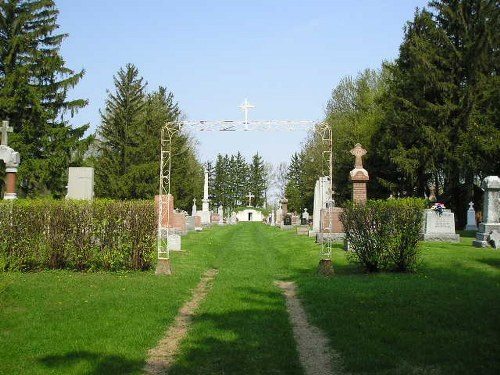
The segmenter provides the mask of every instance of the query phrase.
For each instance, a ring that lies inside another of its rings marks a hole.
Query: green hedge
[[[350,203],[345,208],[341,216],[350,251],[349,256],[350,261],[358,263],[368,272],[376,272],[382,270],[388,270],[401,272],[414,271],[417,266],[419,254],[418,243],[421,238],[423,214],[425,206],[425,200],[421,199],[407,198],[383,201],[377,200],[372,200],[362,204]]]
[[[155,243],[156,229],[156,221],[153,201],[122,201],[100,200],[89,201],[23,200],[12,201],[1,201],[0,206],[0,269],[25,271],[47,269],[70,269],[84,271],[111,270],[145,270],[151,268],[156,258]]]

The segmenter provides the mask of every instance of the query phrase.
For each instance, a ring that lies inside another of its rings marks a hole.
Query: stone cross
[[[350,151],[351,154],[355,156],[355,168],[358,169],[363,169],[362,158],[362,156],[366,155],[367,151],[360,145],[362,144],[357,143],[353,149],[351,150]]]
[[[2,127],[0,128],[1,132],[1,144],[5,146],[8,146],[8,132],[13,132],[13,127],[9,126],[9,121],[2,121]]]
[[[252,198],[256,197],[250,192],[248,192],[250,193],[246,196],[249,200],[248,206],[250,207],[252,206],[251,203]]]

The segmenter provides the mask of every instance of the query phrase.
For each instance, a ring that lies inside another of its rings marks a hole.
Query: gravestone
[[[500,249],[500,232],[496,231],[498,230],[493,230],[489,237],[489,241],[492,247],[496,249]]]
[[[218,222],[219,225],[223,225],[224,224],[223,207],[221,204],[218,208],[219,221]]]
[[[321,210],[326,208],[326,204],[329,198],[328,195],[330,188],[330,184],[329,177],[324,176],[319,178],[316,182],[314,194],[313,217],[313,227],[310,235],[314,235],[320,232],[321,228]]]
[[[167,238],[168,246],[170,251],[181,251],[181,236],[177,234],[169,234]]]
[[[445,209],[440,213],[431,209],[426,209],[424,212],[424,230],[423,237],[424,241],[436,241],[459,242],[460,236],[455,233],[455,217],[451,210]]]
[[[204,193],[202,201],[202,211],[198,214],[201,218],[202,224],[205,225],[209,225],[211,222],[211,214],[209,210],[209,189],[208,183],[209,183],[208,171],[206,169],[204,172]]]
[[[193,216],[190,216],[186,217],[186,227],[187,231],[191,231],[195,230],[196,225],[195,224],[195,217]]]
[[[296,227],[296,233],[297,235],[308,236],[309,232],[309,226],[307,225],[301,225]]]
[[[367,202],[367,183],[369,180],[369,176],[367,171],[363,167],[362,158],[367,152],[358,142],[350,152],[350,153],[355,156],[355,168],[350,171],[350,179],[353,183],[352,198],[353,202],[362,203]]]
[[[94,168],[86,167],[69,167],[68,174],[68,179],[67,192],[66,199],[92,200],[94,196]]]
[[[276,216],[275,221],[277,226],[281,226],[283,223],[283,211],[281,207],[279,207],[276,211]]]
[[[492,239],[490,237],[494,231],[500,232],[500,178],[497,176],[488,176],[482,182],[481,187],[484,191],[483,210],[483,221],[479,225],[478,231],[476,234],[476,240],[472,241],[475,247],[487,247],[491,244],[488,242]]]
[[[197,216],[196,198],[193,199],[192,211],[191,216]]]
[[[309,221],[309,214],[307,208],[304,208],[304,212],[302,214],[301,225],[308,225]]]
[[[478,227],[476,221],[476,214],[474,208],[473,209],[474,203],[472,202],[469,203],[469,208],[467,212],[467,223],[465,229],[466,230],[478,231]]]
[[[285,230],[289,230],[293,228],[292,223],[292,218],[291,214],[286,214],[284,217],[283,221],[283,225],[281,225],[281,229]]]

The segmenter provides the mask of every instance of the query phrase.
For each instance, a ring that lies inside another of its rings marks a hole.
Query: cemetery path
[[[291,264],[295,256],[293,251],[301,251],[301,245],[288,233],[272,229],[259,223],[246,223],[241,225],[212,228],[196,237],[205,241],[200,247],[200,242],[189,243],[191,237],[185,237],[186,248],[192,249],[192,253],[201,249],[213,251],[215,257],[211,266],[220,270],[209,293],[192,318],[189,331],[179,346],[175,361],[169,368],[168,374],[252,374],[256,373],[291,374],[335,374],[335,365],[339,363],[320,330],[308,324],[306,315],[297,297],[297,292],[293,283],[276,284],[276,280],[291,279],[296,273]]]
[[[329,347],[327,338],[321,330],[309,323],[305,312],[300,301],[297,297],[296,283],[288,281],[277,281],[276,284],[283,292],[286,298],[287,309],[288,311],[299,353],[299,357],[302,365],[307,375],[326,375],[339,374],[342,372],[339,365],[340,359],[339,355],[331,351]]]
[[[166,373],[173,362],[175,356],[178,352],[180,343],[187,333],[193,317],[200,304],[204,299],[212,286],[212,282],[218,271],[217,269],[209,269],[203,276],[193,293],[192,298],[182,306],[172,326],[167,331],[165,335],[160,341],[157,346],[149,351],[148,356],[144,370],[145,374],[154,375],[158,375]]]

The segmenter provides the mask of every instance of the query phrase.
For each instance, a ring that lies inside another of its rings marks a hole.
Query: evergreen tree
[[[489,174],[498,174],[500,167],[497,156],[500,152],[500,126],[498,120],[498,102],[500,88],[498,74],[499,68],[500,33],[498,27],[500,9],[496,1],[488,0],[431,1],[432,11],[427,10],[417,11],[413,21],[408,23],[398,59],[390,68],[391,76],[386,96],[383,101],[385,116],[381,130],[377,136],[377,148],[381,162],[386,165],[386,172],[381,171],[379,178],[390,182],[398,194],[423,196],[431,184],[435,186],[442,197],[460,216],[462,223],[465,219],[462,214],[466,212],[466,204],[471,198],[473,182]]]
[[[18,178],[21,196],[51,195],[57,197],[64,196],[68,167],[80,163],[91,138],[82,139],[87,125],[72,129],[67,118],[86,105],[87,101],[82,99],[68,100],[67,95],[69,90],[75,86],[84,75],[84,70],[76,73],[67,67],[60,53],[60,47],[67,34],[56,34],[58,11],[53,0],[4,0],[0,5],[0,118],[9,120],[15,131],[9,139],[9,145],[20,153],[22,161],[18,171]]]
[[[249,169],[245,159],[239,151],[238,152],[234,159],[234,164],[232,167],[234,178],[234,188],[233,207],[242,206],[246,200],[246,196],[248,192]]]
[[[253,205],[256,207],[263,207],[266,201],[267,181],[266,176],[266,172],[263,159],[257,152],[252,158],[252,162],[248,167],[248,185],[249,191],[255,196],[253,199]]]
[[[304,178],[303,158],[304,154],[302,152],[298,153],[295,153],[292,155],[287,175],[287,184],[285,190],[285,195],[288,200],[288,210],[291,211],[300,212],[302,207],[304,207],[303,190],[304,192],[304,183],[303,176]]]
[[[95,188],[96,196],[113,198],[117,199],[136,198],[136,193],[132,191],[128,175],[130,169],[136,162],[135,157],[140,157],[139,136],[141,129],[146,101],[145,84],[136,67],[132,64],[127,64],[124,70],[122,67],[114,77],[115,93],[108,92],[105,110],[101,114],[101,124],[98,130],[99,156],[96,162],[95,181]]]

